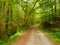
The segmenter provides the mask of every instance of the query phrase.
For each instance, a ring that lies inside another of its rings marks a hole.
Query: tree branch
[[[39,0],[37,0],[29,13],[29,17],[30,15],[34,9],[34,8],[36,4]]]

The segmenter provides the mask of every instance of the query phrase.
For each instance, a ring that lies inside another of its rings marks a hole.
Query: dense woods
[[[24,28],[25,29],[26,29],[31,26],[35,24],[39,24],[40,25],[39,28],[47,29],[44,31],[47,31],[53,34],[53,36],[54,34],[56,38],[60,39],[60,0],[0,0],[0,40],[6,40],[11,36],[19,31],[22,31],[20,30]]]

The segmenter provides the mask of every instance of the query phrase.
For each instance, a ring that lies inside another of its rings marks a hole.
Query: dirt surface
[[[21,36],[20,36],[10,44],[8,45],[58,45],[56,44],[52,41],[46,36],[45,35],[44,33],[40,31],[37,27],[33,27],[33,28],[30,29],[32,30],[27,31]]]
[[[13,43],[9,44],[10,45],[25,45],[26,42],[30,35],[31,30],[28,31],[24,32],[22,35],[22,36],[17,37],[17,39],[11,42]]]

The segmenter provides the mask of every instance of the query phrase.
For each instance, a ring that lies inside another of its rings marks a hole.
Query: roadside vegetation
[[[47,0],[42,2],[45,4],[41,4],[42,6],[42,10],[43,10],[41,14],[42,16],[40,18],[40,26],[38,26],[44,30],[42,31],[46,31],[44,32],[53,39],[57,41],[59,44],[60,42],[60,10],[59,12],[60,8],[59,4],[60,6],[60,1],[58,0],[56,0],[48,1]],[[44,5],[45,5],[45,6],[44,7]]]
[[[24,32],[25,30],[26,32],[26,28],[27,29],[33,25],[35,24],[39,24],[39,27],[43,29],[43,31],[45,31],[49,36],[55,40],[60,43],[60,0],[17,0],[19,1],[15,0],[3,0],[5,1],[1,0],[0,1],[0,45],[6,45],[18,37],[19,34]]]

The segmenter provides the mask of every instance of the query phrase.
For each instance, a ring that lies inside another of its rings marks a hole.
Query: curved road
[[[33,29],[29,38],[26,44],[24,45],[56,45],[44,35],[45,34],[40,31],[41,30],[36,29]]]
[[[44,33],[39,30],[38,28],[34,27],[30,30],[32,31],[28,31],[24,33],[21,37],[19,37],[10,44],[11,45],[55,45],[57,44],[53,43],[53,41],[52,41],[47,37],[46,37]]]

